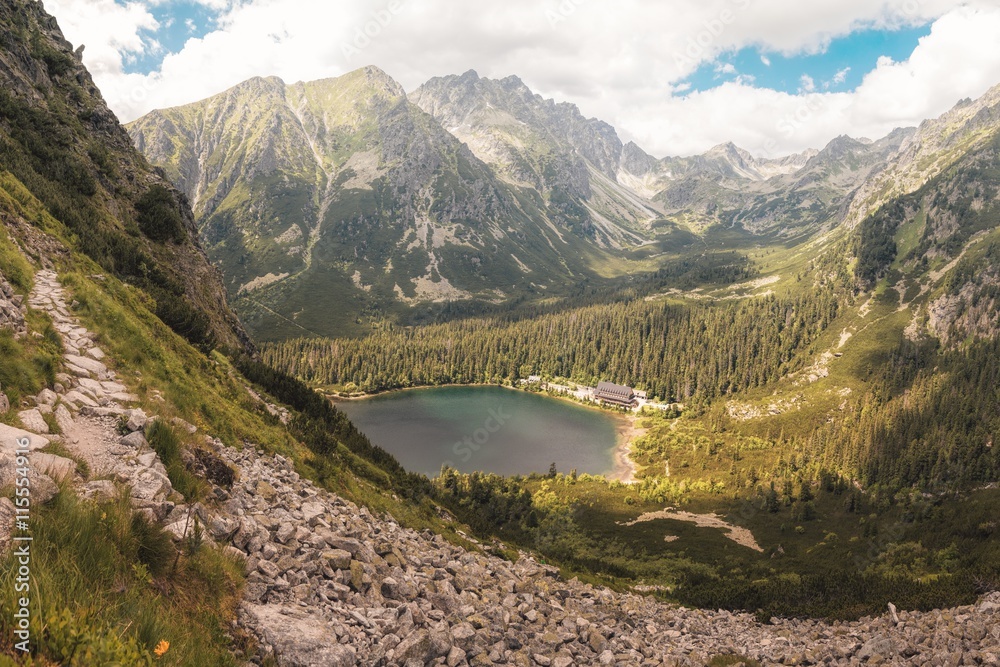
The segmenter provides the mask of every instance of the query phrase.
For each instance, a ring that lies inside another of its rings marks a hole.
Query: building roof
[[[597,385],[596,395],[608,395],[623,399],[630,399],[634,397],[634,390],[630,387],[619,385],[610,382],[602,381]]]

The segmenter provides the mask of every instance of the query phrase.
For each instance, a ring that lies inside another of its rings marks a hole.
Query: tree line
[[[583,307],[531,317],[503,315],[473,318],[420,328],[386,325],[362,339],[334,339],[300,338],[261,346],[264,362],[313,384],[353,386],[365,392],[456,383],[503,383],[536,374],[567,378],[588,386],[605,379],[647,390],[651,397],[672,401],[707,398],[760,387],[796,369],[801,363],[798,357],[833,320],[842,304],[832,286],[806,296],[768,297],[684,306],[664,300],[635,299],[627,302]]]

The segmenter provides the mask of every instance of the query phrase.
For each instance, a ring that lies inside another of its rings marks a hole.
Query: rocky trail
[[[142,433],[150,418],[133,406],[136,400],[108,366],[93,337],[70,313],[55,273],[42,271],[37,276],[30,306],[49,312],[65,342],[67,374],[60,374],[55,391],[45,390],[34,399],[35,407],[18,413],[36,450],[55,438],[90,467],[89,481],[76,474],[78,492],[85,496],[115,493],[115,482],[128,485],[134,505],[158,521],[180,541],[191,528],[193,514],[205,528],[205,539],[246,562],[247,584],[236,624],[259,639],[258,654],[240,656],[249,665],[260,665],[270,658],[288,667],[396,667],[513,665],[529,667],[705,665],[716,655],[741,655],[769,665],[1000,665],[1000,594],[993,593],[971,606],[927,613],[889,612],[884,616],[840,623],[780,619],[763,626],[752,615],[681,608],[635,594],[622,594],[559,577],[556,570],[523,553],[516,563],[455,546],[429,531],[417,532],[319,488],[297,475],[290,460],[257,452],[252,445],[238,451],[205,434],[203,455],[187,455],[187,464],[212,482],[210,501],[189,505],[172,489],[164,468]],[[30,456],[40,488],[56,489],[52,479],[75,474],[75,461],[38,451]],[[44,415],[52,413],[63,433],[52,437]],[[9,455],[0,457],[0,472],[9,473]],[[3,427],[4,452],[14,428]],[[178,422],[192,436],[195,427]]]

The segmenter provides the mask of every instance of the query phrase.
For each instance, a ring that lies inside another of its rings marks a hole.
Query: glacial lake
[[[335,403],[371,441],[394,455],[407,470],[436,476],[445,463],[462,472],[480,471],[508,475],[546,472],[554,461],[559,472],[567,473],[574,468],[580,473],[605,474],[613,470],[617,423],[613,416],[545,396],[505,388],[484,386],[456,386],[392,392],[361,400],[341,401]]]

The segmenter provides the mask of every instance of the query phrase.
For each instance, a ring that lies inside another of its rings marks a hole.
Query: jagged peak
[[[515,75],[509,75],[496,81],[502,86],[513,88],[527,87],[521,78]]]
[[[344,74],[344,75],[338,78],[343,81],[364,80],[368,85],[393,97],[401,97],[405,96],[405,92],[402,86],[394,79],[382,69],[374,65],[368,65]]]
[[[748,151],[738,146],[731,141],[728,141],[717,145],[708,150],[704,155],[707,157],[721,156],[747,163],[753,163],[756,161],[753,155]]]

